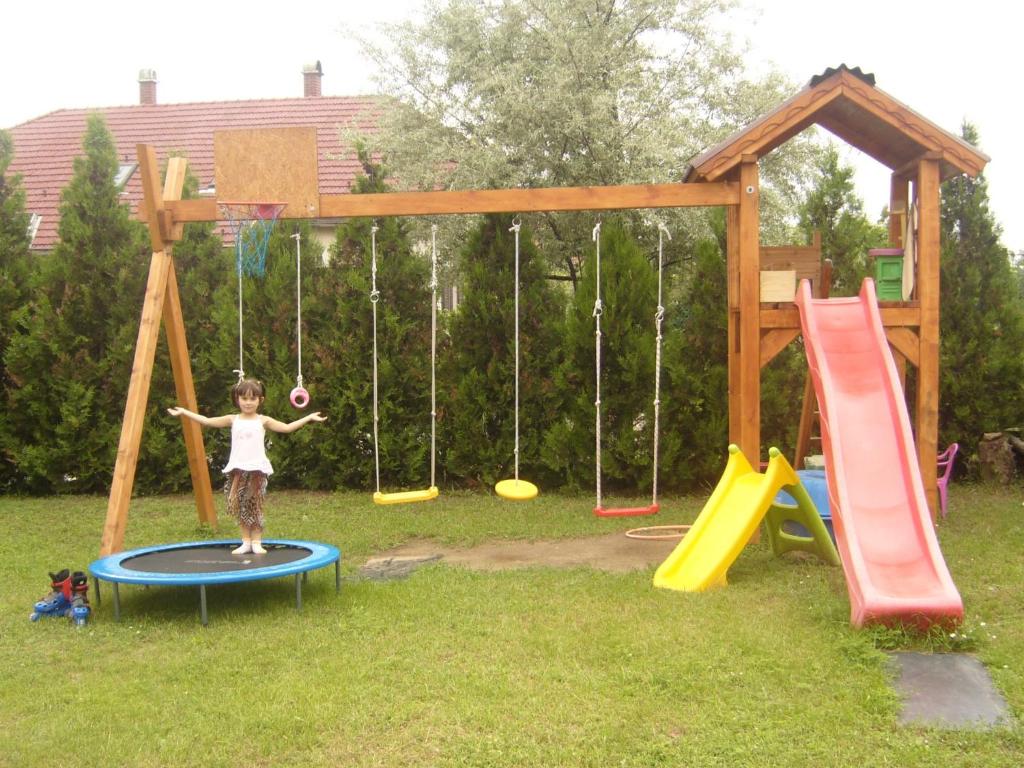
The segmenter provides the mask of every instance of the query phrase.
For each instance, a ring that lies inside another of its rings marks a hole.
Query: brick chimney
[[[155,105],[157,102],[156,89],[157,81],[155,69],[141,69],[138,77],[139,87],[139,103],[142,105]]]
[[[308,64],[303,67],[304,85],[304,97],[318,97],[322,95],[321,90],[321,82],[323,73],[320,61],[316,61],[316,64]]]

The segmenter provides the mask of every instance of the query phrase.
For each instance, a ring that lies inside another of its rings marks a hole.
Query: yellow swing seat
[[[435,485],[423,490],[389,493],[374,492],[373,497],[374,503],[382,505],[418,502],[431,500],[439,496],[439,490]]]
[[[506,479],[498,482],[495,486],[495,492],[501,497],[510,500],[528,500],[538,496],[538,489],[536,485],[527,481],[520,479]]]

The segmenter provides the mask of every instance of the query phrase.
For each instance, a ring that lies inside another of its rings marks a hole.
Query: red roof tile
[[[136,162],[136,144],[145,143],[153,145],[161,162],[172,153],[184,155],[202,187],[214,184],[213,133],[224,129],[317,126],[319,158],[319,184],[321,194],[348,194],[360,168],[352,149],[341,144],[339,128],[354,126],[372,131],[382,100],[376,97],[321,97],[148,105],[55,111],[10,129],[14,144],[14,156],[7,173],[22,175],[27,212],[43,216],[32,249],[41,251],[51,249],[57,241],[58,216],[61,192],[71,179],[74,158],[83,154],[82,143],[89,114],[103,113],[122,162]],[[134,215],[142,195],[140,174],[134,173],[123,191]]]

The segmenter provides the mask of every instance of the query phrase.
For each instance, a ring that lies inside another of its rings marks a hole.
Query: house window
[[[115,188],[122,189],[138,167],[137,163],[131,162],[133,163],[124,163],[120,164],[114,179]]]
[[[30,219],[27,231],[30,247],[37,233],[42,220],[42,215],[37,213],[32,213]]]

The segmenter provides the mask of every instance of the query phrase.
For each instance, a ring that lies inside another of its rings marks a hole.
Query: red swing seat
[[[617,517],[640,516],[657,514],[659,510],[659,505],[655,503],[644,507],[632,507],[606,508],[602,506],[596,506],[593,511],[594,515],[600,517]]]

